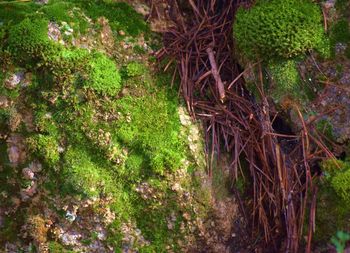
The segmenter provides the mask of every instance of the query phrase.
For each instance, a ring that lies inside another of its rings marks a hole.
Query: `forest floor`
[[[66,0],[0,1],[0,252],[228,252],[277,252],[285,248],[285,221],[264,201],[271,192],[262,193],[257,201],[255,194],[263,184],[257,185],[251,167],[249,162],[233,151],[229,135],[213,129],[224,121],[229,122],[230,110],[250,124],[257,126],[256,108],[269,108],[271,113],[270,130],[282,137],[275,140],[284,159],[299,140],[304,140],[306,124],[311,135],[319,136],[323,144],[311,141],[310,165],[312,174],[312,183],[319,192],[307,192],[301,187],[302,194],[313,196],[307,204],[317,203],[317,208],[310,206],[305,210],[313,222],[305,225],[300,237],[300,248],[306,247],[309,241],[306,229],[313,227],[312,252],[335,252],[346,248],[350,229],[350,164],[348,160],[350,133],[350,27],[349,1],[344,0],[319,2],[323,11],[327,32],[331,42],[331,55],[325,59],[313,51],[297,63],[300,85],[298,89],[302,99],[286,97],[275,99],[272,89],[266,91],[266,101],[257,101],[251,115],[239,110],[239,102],[248,107],[246,88],[261,81],[259,74],[264,72],[264,82],[269,82],[269,71],[262,64],[260,70],[238,64],[234,52],[232,32],[233,12],[228,8],[222,11],[232,20],[222,20],[215,14],[210,20],[217,20],[230,28],[212,36],[224,46],[218,49],[206,38],[201,40],[201,54],[197,60],[206,59],[200,73],[195,72],[195,64],[188,68],[193,75],[189,80],[181,69],[182,57],[190,51],[180,49],[198,41],[190,36],[192,22],[198,14],[191,2],[158,0],[148,1]],[[208,48],[214,48],[215,61],[223,56],[224,62],[217,61],[227,98],[234,94],[232,101],[223,99],[215,105],[195,99],[222,96],[213,84],[217,83],[214,74],[206,74],[204,70],[213,66]],[[261,213],[266,211],[271,231],[265,232],[266,224],[261,223]],[[258,126],[254,131],[258,146],[263,143]],[[187,82],[196,84],[195,88],[185,93]],[[238,76],[237,85],[231,89],[227,86]],[[324,154],[325,150],[338,160],[328,160]],[[297,141],[288,141],[287,135],[299,136]],[[208,117],[207,107],[220,122]],[[185,33],[175,29],[187,26],[191,27]],[[260,200],[262,204],[257,214],[255,203]],[[199,26],[208,24],[196,17]],[[242,143],[251,138],[242,134]],[[270,169],[269,173],[277,178],[277,173]],[[233,159],[240,164],[233,169]],[[278,197],[282,190],[272,192]],[[188,96],[194,89],[194,99]],[[236,134],[233,143],[238,143]],[[271,233],[270,241],[265,237]]]

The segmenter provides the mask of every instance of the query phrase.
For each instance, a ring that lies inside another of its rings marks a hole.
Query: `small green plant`
[[[40,157],[45,160],[45,162],[51,166],[54,166],[59,160],[60,159],[59,148],[58,142],[56,138],[50,135],[46,135],[38,134],[28,138],[26,142],[29,148],[32,152],[37,154]]]
[[[100,0],[95,1],[77,0],[70,0],[76,4],[80,4],[81,7],[86,13],[89,17],[95,20],[102,16],[106,17],[109,21],[111,28],[115,31],[122,30],[128,34],[132,36],[136,36],[143,32],[148,32],[149,29],[146,23],[143,19],[141,15],[134,10],[129,4],[122,2],[114,2],[116,1],[108,2]]]
[[[316,4],[308,0],[273,0],[269,1],[263,0],[259,0],[252,8],[248,9],[241,8],[237,11],[236,18],[233,29],[235,39],[237,43],[238,49],[242,51],[243,55],[250,60],[254,60],[261,59],[268,60],[272,58],[288,58],[302,54],[309,50],[316,48],[321,44],[325,38],[324,30],[322,24],[322,15],[320,7]]]
[[[276,100],[280,99],[287,94],[290,95],[294,95],[299,93],[301,89],[297,89],[300,81],[300,79],[295,60],[289,59],[291,60],[286,60],[270,63],[268,67],[269,72],[272,82],[273,80],[274,86],[271,93],[272,97]]]
[[[74,6],[74,4],[64,1],[58,1],[60,2],[55,2],[51,4],[47,5],[44,6],[40,9],[50,21],[56,21],[54,22],[63,21],[69,22],[74,21],[74,20],[71,14],[71,12]]]
[[[90,60],[88,63],[88,70],[87,68],[88,77],[84,84],[84,88],[90,88],[94,90],[103,94],[114,96],[120,91],[121,87],[121,77],[117,68],[114,62],[102,53],[97,52],[92,55]]]
[[[135,62],[132,62],[128,64],[126,68],[127,72],[127,74],[129,77],[133,77],[142,75],[145,71],[145,66],[143,64]]]
[[[317,183],[319,187],[319,191],[317,196],[318,208],[316,215],[316,222],[318,225],[315,235],[315,240],[319,242],[329,241],[334,234],[339,230],[349,230],[349,225],[348,221],[350,217],[350,210],[349,203],[346,199],[348,194],[344,194],[343,191],[350,182],[345,180],[341,183],[338,178],[342,178],[344,173],[349,170],[350,167],[348,162],[339,160],[330,159],[323,162],[321,164],[322,171],[324,175]]]
[[[30,62],[34,60],[42,59],[46,55],[53,55],[52,50],[55,50],[55,45],[54,47],[53,42],[48,39],[47,30],[48,32],[48,20],[40,18],[35,18],[31,19],[27,18],[18,24],[12,27],[9,31],[9,35],[7,43],[9,50],[14,57],[19,60],[23,62]]]
[[[346,245],[346,244],[350,239],[350,234],[346,232],[342,231],[337,231],[336,236],[333,236],[331,239],[331,241],[336,248],[337,252],[338,253],[343,253],[345,249]]]
[[[346,43],[350,41],[350,30],[348,21],[345,19],[341,19],[331,27],[331,31],[330,32],[333,43],[337,42],[341,42]]]
[[[113,192],[113,181],[106,169],[104,168],[98,163],[93,160],[94,156],[85,149],[87,148],[74,146],[69,148],[65,154],[64,159],[64,168],[62,174],[62,178],[64,183],[64,187],[63,191],[67,193],[70,191],[82,194],[88,197],[95,197],[104,192],[105,191],[111,193]]]

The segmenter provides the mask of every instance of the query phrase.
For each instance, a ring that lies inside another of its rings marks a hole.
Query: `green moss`
[[[145,71],[145,66],[143,64],[135,62],[132,62],[128,64],[126,68],[127,72],[127,74],[129,77],[133,77],[142,75],[146,70]]]
[[[274,0],[270,1],[260,0],[249,10],[241,8],[237,11],[236,18],[233,29],[238,48],[241,50],[244,56],[251,60],[262,59],[269,60],[273,58],[289,58],[301,54],[318,46],[325,38],[322,22],[322,15],[320,7],[308,0]]]
[[[333,127],[329,120],[325,119],[322,119],[318,121],[316,125],[316,129],[324,134],[325,136],[331,140],[334,140]]]
[[[81,8],[85,11],[87,15],[95,20],[102,16],[106,17],[109,21],[112,30],[117,31],[122,30],[128,34],[132,36],[136,36],[143,32],[148,32],[149,28],[141,15],[136,12],[131,6],[126,3],[122,2],[108,2],[100,0],[94,1],[89,1],[81,0],[79,1],[74,1],[74,3],[80,3]]]
[[[52,55],[55,48],[52,42],[48,38],[48,20],[44,19],[34,18],[32,19],[26,18],[18,24],[12,27],[9,32],[8,42],[7,40],[9,50],[14,57],[18,60],[22,62],[27,62],[40,59],[46,55]]]
[[[350,204],[350,166],[348,163],[346,168],[342,168],[342,171],[337,173],[332,178],[330,182],[331,185],[339,197],[340,197],[346,202],[344,203]]]
[[[52,118],[52,116],[49,112],[45,111],[38,111],[35,113],[34,122],[37,129],[40,133],[49,134],[52,136],[54,136],[58,137],[59,133],[59,131],[57,125]]]
[[[125,163],[125,167],[126,171],[125,173],[127,178],[134,182],[140,182],[142,179],[143,169],[145,166],[145,157],[144,157],[137,153],[129,155]]]
[[[341,19],[330,28],[330,34],[333,43],[338,42],[346,43],[350,41],[350,30],[348,21],[345,19]]]
[[[180,162],[183,156],[181,139],[179,137],[180,124],[176,108],[176,101],[170,100],[165,95],[164,90],[158,90],[157,94],[146,94],[142,97],[132,97],[128,96],[123,98],[117,102],[119,109],[126,117],[130,118],[130,121],[120,121],[117,126],[116,137],[125,144],[137,150],[142,150],[144,156],[147,157],[149,167],[153,173],[161,173],[166,169],[174,170],[180,166]]]
[[[69,22],[74,21],[72,10],[74,6],[74,4],[69,2],[63,1],[56,1],[54,2],[44,6],[39,10],[44,13],[47,18],[51,21],[56,21],[54,22],[63,21]]]
[[[268,65],[269,72],[272,80],[274,84],[274,86],[271,93],[272,97],[276,100],[280,100],[283,96],[290,95],[297,95],[300,91],[299,85],[300,79],[295,60],[286,60],[282,61],[274,62]]]
[[[93,160],[94,156],[84,148],[76,145],[74,147],[70,147],[65,154],[64,159],[63,173],[64,189],[63,189],[66,193],[73,192],[79,193],[85,196],[90,197],[98,196],[105,192],[110,193],[114,193],[113,186],[113,181],[107,169],[105,168],[98,162]]]
[[[97,52],[92,55],[91,59],[88,64],[88,70],[89,76],[84,85],[85,88],[90,88],[100,93],[113,96],[117,94],[120,90],[121,86],[121,77],[116,67],[115,63],[103,54]]]
[[[336,233],[339,230],[349,230],[350,228],[348,222],[347,222],[350,217],[350,196],[349,192],[350,174],[350,163],[346,161],[334,160],[328,160],[322,163],[322,169],[324,173],[323,180],[318,182],[320,188],[318,195],[318,206],[316,214],[316,219],[317,227],[315,237],[316,241],[329,241],[332,235]]]
[[[335,6],[337,10],[344,13],[345,14],[349,14],[345,11],[349,10],[347,8],[349,5],[349,1],[347,0],[338,0],[335,2]]]
[[[51,166],[54,166],[59,160],[60,159],[59,148],[58,142],[56,138],[50,135],[46,135],[38,134],[27,139],[26,142],[30,150],[34,153],[35,153]]]
[[[32,2],[26,3],[22,3],[17,1],[15,2],[11,2],[7,1],[6,3],[2,2],[0,4],[0,23],[2,22],[5,24],[11,23],[16,24],[20,22],[29,14],[33,13],[40,7],[39,5]]]
[[[48,5],[44,5],[40,10],[40,12],[44,13],[46,17],[50,20],[58,23],[63,22],[67,23],[62,30],[66,28],[73,28],[74,33],[81,32],[79,33],[85,34],[90,25],[84,12],[82,9],[78,8],[74,2],[64,1],[58,0],[60,1],[51,1]]]
[[[350,43],[349,43],[345,51],[345,56],[348,57],[346,58],[350,60]]]
[[[49,252],[52,253],[74,253],[74,251],[69,250],[65,249],[65,247],[59,243],[57,242],[51,241],[53,242],[49,242]]]

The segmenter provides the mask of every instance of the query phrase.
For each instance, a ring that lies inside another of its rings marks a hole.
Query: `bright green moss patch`
[[[233,29],[238,48],[244,56],[251,60],[264,59],[268,60],[272,58],[289,58],[301,54],[316,47],[321,44],[325,37],[322,22],[322,15],[320,7],[316,4],[308,0],[270,0],[272,1],[259,0],[252,8],[248,10],[241,8],[237,11],[236,18]]]
[[[113,193],[113,181],[111,177],[108,173],[106,169],[102,167],[99,163],[94,162],[92,159],[94,156],[82,147],[70,147],[65,154],[64,158],[63,175],[64,182],[66,189],[72,189],[73,192],[77,192],[89,197],[97,196],[104,192]]]
[[[45,19],[37,19],[39,18],[32,19],[26,18],[21,22],[10,29],[7,43],[11,54],[22,61],[25,60],[29,60],[40,59],[43,55],[47,55],[53,48],[52,42],[49,41],[47,33],[48,29],[48,21]]]
[[[27,144],[30,150],[35,153],[51,166],[55,165],[59,160],[60,159],[59,148],[58,142],[56,138],[50,135],[45,135],[39,134],[31,137],[27,139]]]
[[[350,163],[338,160],[331,160],[324,162],[323,167],[323,168],[327,174],[326,175],[329,182],[331,186],[339,197],[340,198],[346,203],[350,204]]]
[[[143,64],[135,62],[132,62],[128,64],[126,68],[127,74],[130,77],[140,76],[140,75],[144,74],[146,70],[145,71],[145,66]]]
[[[160,173],[165,169],[177,169],[180,165],[180,161],[183,156],[182,152],[183,148],[179,135],[180,125],[176,108],[176,102],[166,97],[163,89],[159,89],[157,94],[151,94],[141,97],[124,97],[117,102],[119,109],[130,120],[118,122],[115,134],[121,142],[137,150],[142,150],[143,154],[148,158],[148,166],[153,172]]]
[[[119,91],[121,87],[121,78],[119,73],[114,62],[107,57],[103,54],[99,53],[94,53],[91,57],[90,61],[88,62],[88,66],[87,71],[89,76],[84,84],[84,87],[92,89],[103,94],[112,95],[110,96],[116,95]]]
[[[69,2],[63,1],[56,1],[48,5],[45,5],[39,10],[44,13],[47,18],[51,21],[59,22],[60,21],[70,22],[74,21],[74,19],[72,11],[74,7],[74,4]]]

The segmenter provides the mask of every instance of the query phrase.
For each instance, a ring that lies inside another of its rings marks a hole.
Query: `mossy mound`
[[[142,242],[130,240],[129,246],[140,252],[164,252],[168,250],[180,251],[179,241],[190,232],[182,215],[186,211],[190,218],[194,211],[191,206],[194,200],[183,200],[184,193],[173,190],[173,183],[183,186],[187,194],[192,194],[191,176],[186,168],[198,169],[191,155],[187,153],[187,136],[183,134],[178,112],[179,103],[177,93],[168,89],[168,85],[171,81],[171,74],[155,72],[149,50],[144,44],[150,31],[143,18],[127,4],[102,1],[64,1],[52,0],[46,5],[18,4],[14,2],[5,4],[7,9],[22,11],[12,17],[0,15],[6,22],[0,34],[1,45],[0,54],[7,56],[0,61],[0,90],[9,103],[0,109],[0,146],[1,156],[0,191],[9,195],[8,201],[0,202],[0,210],[12,208],[12,195],[24,201],[29,208],[18,208],[5,223],[5,228],[0,233],[0,252],[8,241],[22,246],[28,243],[34,249],[38,243],[34,233],[29,233],[28,239],[18,242],[19,229],[26,223],[34,230],[38,230],[30,217],[40,217],[40,224],[44,224],[47,211],[57,217],[55,226],[68,230],[73,227],[84,235],[78,240],[79,252],[89,252],[98,241],[102,252],[112,246],[117,253],[124,246],[127,236],[123,229],[126,224],[132,224]],[[69,230],[57,235],[53,227],[44,231],[40,240],[54,252],[76,252],[74,246],[65,244],[62,234],[69,236]],[[103,218],[107,210],[114,213],[113,218],[109,223],[98,224],[107,232],[103,240],[98,238],[91,224]],[[75,31],[69,33],[70,39],[56,40],[49,36],[50,27],[63,35],[66,29],[64,23]],[[77,215],[83,218],[77,218],[62,207],[76,205],[84,209],[83,201],[94,204]],[[101,41],[100,31],[103,25],[108,28],[112,46],[107,48]],[[83,33],[95,45],[84,49],[80,43],[73,44]],[[129,51],[116,44],[124,40],[133,45]],[[175,173],[183,171],[183,179],[174,182]],[[15,81],[10,88],[5,85],[13,76]],[[103,206],[102,217],[97,212],[99,204]],[[38,162],[41,166],[37,171],[31,168]],[[169,229],[168,220],[170,216],[174,224]],[[106,19],[102,25],[99,21],[103,15]],[[31,202],[34,195],[39,201]],[[126,33],[120,36],[120,29]],[[137,42],[143,41],[142,48]],[[140,47],[144,50],[132,50]],[[14,155],[9,159],[10,151]],[[19,151],[24,153],[17,157]],[[88,225],[81,226],[82,221]]]
[[[247,10],[241,7],[237,12],[233,29],[234,35],[238,48],[244,56],[251,60],[268,60],[274,58],[288,58],[302,54],[309,50],[316,48],[325,40],[324,30],[322,24],[322,15],[320,7],[308,0],[275,0],[269,1],[263,0],[259,0],[253,7]]]

